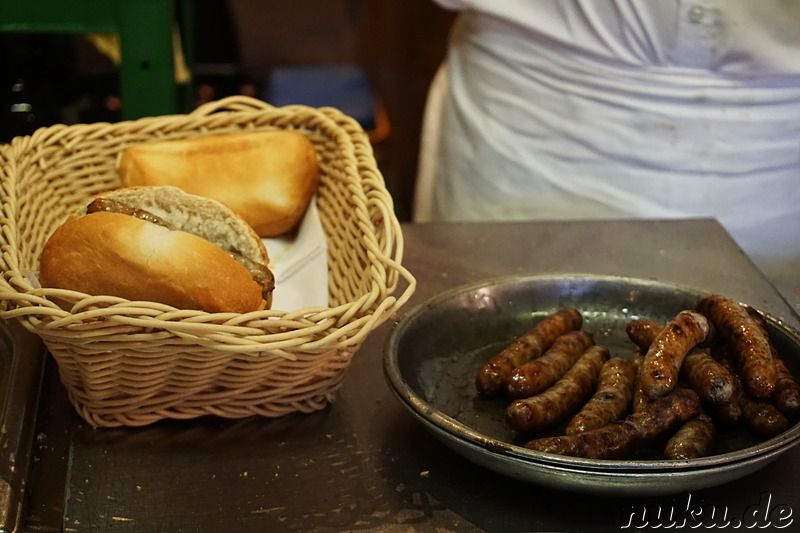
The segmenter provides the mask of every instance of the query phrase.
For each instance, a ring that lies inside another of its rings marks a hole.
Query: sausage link
[[[776,370],[770,343],[765,331],[752,318],[744,307],[731,299],[718,295],[705,296],[698,304],[697,310],[707,317],[726,340],[734,354],[743,385],[748,393],[758,398],[767,399],[773,394],[777,378]]]
[[[637,346],[638,350],[641,354],[646,354],[659,332],[663,331],[664,325],[646,318],[638,318],[629,321],[626,327],[626,333],[630,340]],[[637,367],[635,383],[633,387],[632,408],[633,413],[641,410],[650,400],[644,391],[642,377],[642,365],[644,358],[641,356],[637,358]]]
[[[730,401],[719,404],[708,404],[706,408],[713,421],[720,426],[730,428],[735,426],[741,421],[742,415],[742,407],[736,399],[734,394]]]
[[[479,369],[476,378],[476,388],[483,397],[493,397],[503,394],[506,389],[507,378],[514,369],[531,359],[541,356],[559,336],[571,331],[580,329],[582,325],[582,316],[575,308],[564,308],[539,322],[535,326],[493,357]]]
[[[697,392],[703,401],[713,404],[723,404],[729,402],[733,396],[734,390],[734,383],[733,378],[728,370],[711,356],[707,349],[694,349],[685,357],[681,370],[681,375],[690,387]]]
[[[786,416],[790,418],[797,418],[800,414],[800,386],[782,359],[774,356],[773,358],[775,363],[777,376],[775,389],[773,395],[773,401],[777,408]]]
[[[734,380],[734,398],[741,407],[741,422],[753,432],[763,437],[771,437],[779,434],[788,429],[790,424],[787,418],[769,400],[753,397],[745,388],[738,375],[732,370],[735,364],[724,352],[716,358],[730,370]]]
[[[92,200],[87,206],[87,214],[99,212],[108,212],[122,214],[143,220],[171,230],[177,229],[175,227],[156,215],[146,210],[133,207],[113,199],[99,197]],[[275,286],[274,274],[268,267],[246,257],[237,251],[223,248],[232,258],[246,268],[255,281],[262,288],[262,297],[268,301]]]
[[[777,435],[788,429],[790,424],[787,418],[771,403],[765,400],[754,399],[743,405],[742,412],[742,420],[749,429],[759,435],[765,437],[772,437]]]
[[[733,395],[733,382],[728,370],[713,359],[705,349],[694,348],[686,356],[681,366],[680,374],[705,402],[716,404],[728,403]],[[640,350],[646,352],[657,335],[664,328],[659,323],[645,318],[631,320],[626,327],[626,332],[631,341],[638,346]],[[646,399],[643,389],[639,386],[635,395],[634,410],[638,410]]]
[[[636,365],[636,375],[633,387],[632,404],[631,408],[632,412],[638,412],[651,400],[646,396],[642,387],[641,374],[641,370],[644,358],[641,354],[633,360]]]
[[[770,349],[775,366],[776,376],[775,388],[771,398],[773,403],[780,412],[785,416],[789,418],[796,418],[800,413],[800,386],[795,379],[792,373],[780,357],[771,341],[770,344]],[[759,326],[769,341],[769,336],[764,317],[753,309],[748,307],[746,309],[751,319]]]
[[[566,434],[569,435],[594,429],[601,427],[612,421],[623,418],[630,410],[636,374],[636,365],[631,361],[618,357],[613,357],[604,363],[601,369],[596,390],[593,396],[570,421],[566,428]]]
[[[539,357],[521,365],[513,370],[507,381],[507,393],[512,398],[525,398],[541,393],[560,379],[588,348],[594,344],[592,336],[583,330],[577,330],[565,334],[557,338],[546,352]]]
[[[655,338],[663,330],[664,325],[646,318],[638,318],[630,321],[626,324],[626,333],[628,337],[637,347],[642,354],[646,354]]]
[[[588,349],[560,380],[541,394],[513,401],[506,410],[505,419],[510,426],[521,433],[529,433],[552,426],[564,420],[571,413],[576,411],[591,395],[596,386],[601,367],[609,358],[609,352],[603,347],[595,345]]]
[[[664,449],[664,459],[683,460],[708,456],[712,451],[716,434],[716,430],[712,420],[706,413],[700,413],[697,417],[683,424],[667,442]]]
[[[537,438],[526,443],[525,447],[531,450],[565,456],[593,459],[623,459],[629,457],[636,449],[639,438],[636,426],[627,422],[627,420],[618,420],[596,429],[576,434]]]
[[[175,229],[163,219],[148,211],[133,207],[113,199],[99,197],[92,200],[87,206],[87,214],[99,212],[109,212],[123,214],[147,221],[169,229]]]
[[[647,404],[641,411],[629,415],[623,420],[615,421],[597,429],[575,434],[535,439],[526,443],[525,447],[532,450],[570,456],[598,459],[622,459],[628,457],[643,446],[673,432],[687,421],[697,416],[700,411],[700,399],[694,391],[684,388],[677,388],[672,392]]]
[[[663,396],[675,388],[678,382],[679,372],[684,359],[690,350],[707,338],[709,331],[709,323],[703,315],[689,310],[685,310],[680,312],[659,332],[645,355],[640,374],[641,386],[645,395],[652,400]]]

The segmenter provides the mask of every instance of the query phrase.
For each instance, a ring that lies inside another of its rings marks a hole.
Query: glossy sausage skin
[[[571,331],[580,329],[582,325],[582,316],[575,308],[564,308],[545,318],[499,353],[494,356],[484,365],[479,370],[476,377],[476,387],[479,394],[485,397],[495,397],[505,393],[508,377],[514,369],[531,359],[541,356],[559,336]]]
[[[763,437],[771,437],[780,434],[790,426],[789,420],[769,400],[753,397],[745,388],[738,375],[732,370],[735,364],[726,353],[722,353],[715,357],[730,370],[734,380],[734,398],[741,408],[741,422],[753,432]]]
[[[576,330],[565,334],[557,338],[546,352],[541,356],[521,365],[514,369],[508,379],[507,386],[508,395],[512,398],[525,398],[541,393],[560,379],[588,348],[594,344],[591,335],[582,330]]]
[[[614,421],[600,428],[577,434],[534,439],[525,444],[527,449],[562,455],[595,459],[622,459],[630,457],[636,450],[675,431],[686,422],[696,417],[700,411],[700,399],[691,389],[679,388],[665,396],[649,403],[639,412],[628,415],[624,420]]]
[[[750,430],[763,437],[773,437],[785,431],[790,427],[790,423],[786,417],[771,403],[766,400],[755,399],[742,405],[742,420]]]
[[[789,369],[784,361],[780,357],[771,341],[770,346],[773,361],[775,366],[776,376],[775,388],[771,398],[773,403],[780,412],[785,416],[793,419],[800,416],[800,386]],[[769,339],[769,335],[764,317],[752,308],[747,308],[748,313],[752,320],[758,324],[766,337]]]
[[[731,428],[739,424],[742,418],[742,406],[739,402],[739,389],[741,389],[741,383],[738,377],[735,373],[735,365],[732,361],[724,345],[716,343],[710,351],[713,359],[719,363],[729,374],[732,378],[734,388],[732,396],[728,401],[716,404],[712,403],[707,403],[704,407],[706,411],[718,427]]]
[[[655,338],[663,330],[664,325],[646,318],[638,318],[630,321],[626,324],[626,333],[628,337],[637,347],[642,354],[646,354]]]
[[[780,411],[786,416],[793,419],[800,416],[800,385],[795,379],[783,360],[778,357],[773,356],[776,367],[777,376],[775,389],[773,395],[773,402]]]
[[[680,369],[679,376],[683,377],[704,402],[715,404],[729,403],[733,395],[733,380],[728,370],[711,356],[707,349],[695,348],[686,355]],[[642,351],[646,352],[657,335],[664,328],[660,324],[648,319],[641,318],[629,322],[625,329],[631,341]],[[636,405],[641,405],[643,391],[639,392]]]
[[[731,299],[718,295],[705,296],[698,304],[697,310],[707,317],[727,342],[735,358],[743,386],[748,393],[758,398],[767,399],[773,394],[777,378],[775,364],[773,360],[771,346],[765,330],[750,316],[745,308]]]
[[[631,341],[635,344],[641,356],[637,357],[635,360],[637,364],[635,382],[633,387],[632,408],[632,412],[639,412],[650,400],[645,393],[641,377],[641,367],[644,359],[643,355],[647,353],[653,341],[659,333],[664,327],[662,324],[646,318],[639,318],[629,321],[626,327],[626,333]]]
[[[637,412],[650,402],[649,398],[646,396],[642,387],[641,376],[641,369],[644,357],[640,355],[633,360],[636,365],[636,375],[633,386],[632,404],[631,408],[632,412]]]
[[[626,327],[626,333],[629,338],[636,346],[640,354],[646,354],[657,335],[664,327],[662,324],[646,318],[638,318],[629,321]],[[638,412],[650,401],[645,393],[642,385],[641,374],[641,366],[643,362],[643,356],[640,356],[636,359],[637,365],[636,377],[634,385],[632,401],[632,412]]]
[[[681,369],[681,375],[693,390],[698,393],[703,401],[713,404],[723,404],[729,402],[733,396],[734,390],[734,380],[727,368],[715,360],[706,349],[694,349],[686,356]]]
[[[763,437],[772,437],[777,435],[788,429],[790,425],[789,420],[769,401],[750,397],[746,391],[741,387],[737,387],[736,397],[742,409],[741,420],[745,426],[755,433]]]
[[[596,390],[592,397],[570,421],[567,426],[565,431],[567,435],[583,432],[601,427],[612,421],[624,418],[630,410],[636,376],[636,365],[631,361],[618,357],[613,357],[604,363],[601,369]]]
[[[707,338],[709,331],[709,325],[707,319],[701,314],[689,310],[685,310],[678,313],[657,335],[650,346],[644,358],[639,378],[643,392],[649,399],[653,400],[663,396],[673,390],[678,382],[679,372],[685,357],[692,349]]]
[[[601,368],[609,358],[609,352],[604,348],[596,345],[589,348],[561,379],[545,391],[537,395],[512,402],[505,411],[505,419],[511,427],[521,433],[529,433],[550,427],[564,420],[583,405],[595,389]]]
[[[716,430],[712,420],[706,413],[701,413],[695,418],[685,423],[667,442],[664,448],[664,459],[683,460],[704,457],[711,454],[716,436]]]

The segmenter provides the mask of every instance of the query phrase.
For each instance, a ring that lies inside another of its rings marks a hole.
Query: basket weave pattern
[[[321,409],[330,402],[352,357],[367,335],[406,302],[416,286],[413,276],[402,267],[402,233],[367,137],[357,122],[334,109],[299,106],[274,107],[257,100],[236,96],[207,104],[191,113],[110,124],[102,123],[44,128],[0,148],[0,263],[4,272],[0,285],[0,319],[15,319],[42,338],[58,365],[60,376],[78,413],[91,425],[102,427],[146,425],[164,418],[191,418],[208,414],[231,418],[258,415],[272,417]],[[328,246],[329,307],[228,314],[176,309],[153,302],[134,302],[109,296],[91,296],[71,291],[38,288],[35,276],[42,247],[50,233],[91,196],[120,186],[115,160],[124,148],[143,141],[190,137],[204,134],[275,129],[293,129],[306,135],[317,148],[322,173],[317,202]]]

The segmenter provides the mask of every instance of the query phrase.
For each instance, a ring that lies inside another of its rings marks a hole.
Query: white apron
[[[453,29],[448,58],[432,87],[423,136],[414,220],[461,220],[716,217],[773,281],[800,287],[800,0],[471,0],[438,0],[443,5],[463,10]]]

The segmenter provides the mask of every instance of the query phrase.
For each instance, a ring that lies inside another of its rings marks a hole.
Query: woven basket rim
[[[363,196],[363,201],[376,205],[386,213],[383,228],[371,228],[373,232],[382,231],[391,234],[391,249],[381,249],[368,231],[364,231],[371,258],[406,282],[401,293],[376,303],[374,294],[366,293],[353,301],[330,307],[314,307],[292,310],[268,310],[251,312],[246,315],[183,310],[152,302],[134,302],[121,298],[87,295],[79,292],[34,287],[19,268],[7,268],[0,282],[0,319],[18,319],[27,328],[46,338],[49,332],[59,331],[94,315],[116,324],[169,331],[177,335],[201,337],[211,335],[224,348],[257,353],[274,347],[276,340],[273,333],[264,334],[265,329],[278,327],[294,331],[316,329],[323,336],[310,342],[296,339],[296,349],[319,351],[330,349],[332,340],[335,346],[357,344],[388,315],[404,304],[415,290],[416,280],[402,264],[403,246],[402,232],[394,215],[391,197],[385,189],[366,190],[352,191]],[[42,128],[29,136],[15,138],[8,145],[0,146],[0,160],[12,163],[19,153],[40,149],[43,142],[71,142],[71,138],[102,139],[127,125],[136,124],[155,131],[164,130],[192,136],[221,132],[214,129],[214,124],[235,114],[250,116],[269,113],[285,116],[287,127],[291,127],[291,119],[301,113],[314,118],[313,126],[341,131],[339,140],[371,154],[368,138],[356,121],[333,107],[313,108],[305,105],[273,106],[249,97],[234,96],[205,104],[188,114],[151,117],[118,123],[62,124]],[[7,264],[19,265],[5,222],[0,237],[0,250]],[[354,160],[355,172],[380,174],[370,161]],[[78,299],[73,309],[63,309],[54,300],[60,298]],[[188,132],[180,127],[200,118],[206,127]],[[361,229],[371,226],[371,221],[359,219]]]

